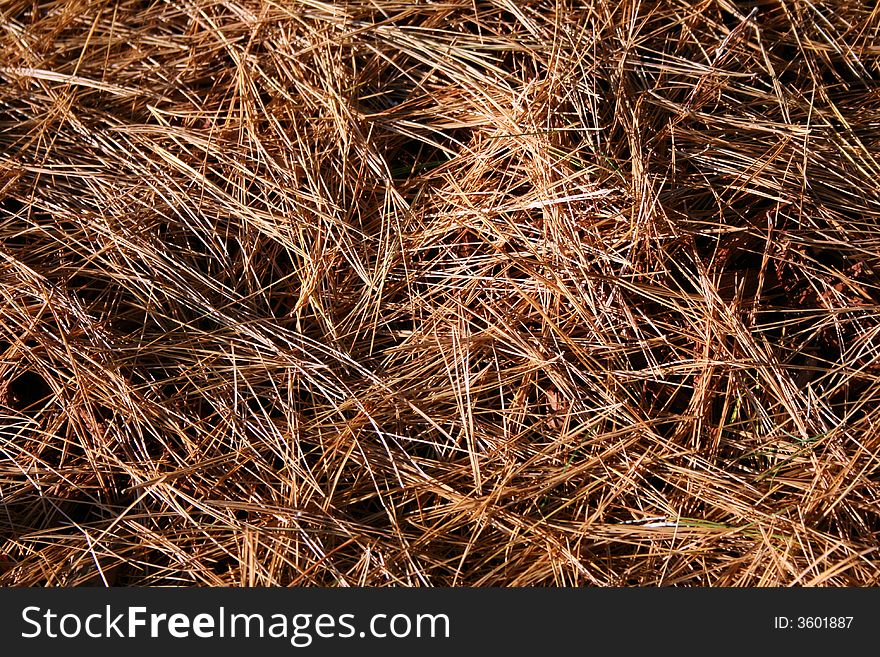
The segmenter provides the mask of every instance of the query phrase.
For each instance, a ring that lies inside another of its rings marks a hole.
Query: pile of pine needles
[[[250,0],[0,0],[0,585],[363,585],[862,586],[880,583],[880,167],[880,10],[874,1],[353,0],[345,2]]]

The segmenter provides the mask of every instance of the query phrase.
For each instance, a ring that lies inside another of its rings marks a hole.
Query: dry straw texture
[[[874,2],[611,1],[180,0],[176,2],[0,0],[0,585],[501,585],[858,586],[878,584],[880,369],[880,94],[880,12]]]

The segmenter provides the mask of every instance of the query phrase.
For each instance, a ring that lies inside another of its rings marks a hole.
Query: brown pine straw
[[[874,2],[562,0],[137,1],[0,0],[0,585],[13,586],[142,585],[323,586],[865,586],[879,583],[880,465],[880,10]]]

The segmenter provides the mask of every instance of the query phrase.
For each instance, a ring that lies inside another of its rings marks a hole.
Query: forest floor
[[[565,0],[133,1],[0,0],[0,585],[463,586],[865,586],[880,583],[880,161],[880,11],[874,2]]]

